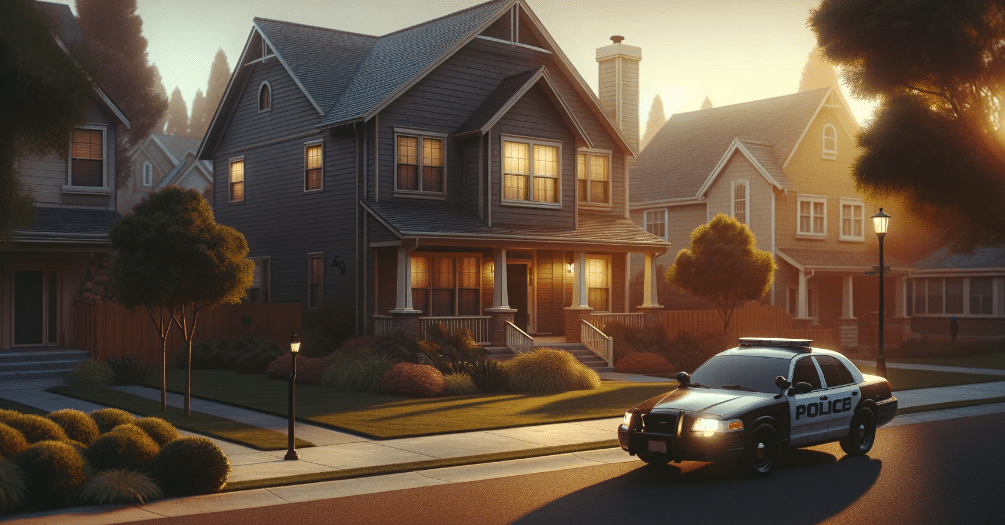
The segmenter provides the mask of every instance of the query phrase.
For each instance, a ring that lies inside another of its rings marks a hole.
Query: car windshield
[[[776,393],[781,390],[775,385],[775,378],[780,375],[787,377],[790,360],[781,358],[737,355],[720,355],[711,358],[699,367],[690,377],[689,382],[692,386],[738,390],[745,390],[769,393]]]

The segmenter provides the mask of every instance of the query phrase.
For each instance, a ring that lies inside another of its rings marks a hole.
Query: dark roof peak
[[[458,11],[454,11],[434,19],[421,22],[408,27],[403,28],[381,36],[381,38],[387,37],[419,28],[461,15],[468,12],[479,9],[490,4],[500,4],[514,1],[512,0],[490,0],[479,4],[477,4]]]
[[[306,29],[328,32],[336,34],[356,36],[367,38],[375,39],[380,37],[372,35],[330,28],[295,22],[286,21],[262,17],[254,17],[253,22],[265,22],[298,27]]]

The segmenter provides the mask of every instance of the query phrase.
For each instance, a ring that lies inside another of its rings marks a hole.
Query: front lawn
[[[1005,376],[985,374],[970,374],[955,372],[949,372],[917,370],[888,367],[888,379],[894,391],[899,391],[923,388],[1001,381],[1005,380]],[[861,365],[857,367],[861,372],[867,374],[875,374],[875,367]]]
[[[992,352],[988,353],[965,357],[943,358],[906,358],[888,359],[888,362],[932,365],[962,367],[997,369],[1005,369],[1005,352]]]

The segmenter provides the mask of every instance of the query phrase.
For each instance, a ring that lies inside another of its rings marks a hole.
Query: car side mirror
[[[789,390],[789,394],[792,395],[804,394],[812,391],[814,387],[810,384],[805,382],[798,382]]]
[[[792,384],[783,376],[780,375],[776,377],[775,382],[776,386],[782,390],[789,388]]]
[[[676,375],[676,379],[678,383],[682,386],[686,385],[689,381],[689,373],[682,371]]]

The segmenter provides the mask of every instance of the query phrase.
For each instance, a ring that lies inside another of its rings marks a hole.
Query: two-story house
[[[86,122],[79,125],[67,139],[65,154],[18,158],[18,169],[22,183],[30,192],[36,203],[37,219],[33,224],[13,232],[12,242],[0,246],[0,348],[62,346],[73,343],[74,329],[72,299],[78,292],[92,253],[109,251],[108,230],[120,216],[116,206],[115,162],[117,125],[129,126],[129,121],[101,89],[92,83],[91,102]],[[53,35],[59,45],[67,52],[82,41],[82,35],[69,8],[65,5],[39,2],[37,7],[52,24]]]
[[[830,87],[773,98],[673,115],[641,154],[631,181],[631,212],[633,221],[675,246],[658,261],[667,268],[673,264],[676,252],[690,246],[690,231],[722,212],[749,226],[756,237],[758,248],[772,253],[779,267],[767,302],[785,307],[799,325],[840,329],[842,346],[858,346],[860,327],[866,340],[878,308],[878,278],[864,275],[878,265],[878,242],[870,218],[884,205],[887,213],[897,215],[896,204],[877,204],[866,201],[856,189],[850,171],[859,152],[854,140],[858,127],[839,91]],[[894,261],[885,282],[887,319],[905,320],[906,269]]]
[[[209,161],[197,161],[196,156],[202,138],[159,134],[152,134],[130,153],[130,159],[132,176],[128,186],[118,191],[118,209],[128,213],[145,195],[169,185],[174,185],[203,192],[211,187],[213,178],[212,165]]]
[[[214,163],[214,207],[217,221],[237,228],[246,236],[257,269],[248,300],[304,303],[309,310],[329,300],[355,311],[358,333],[383,333],[398,327],[416,332],[424,322],[457,322],[474,330],[478,341],[502,343],[508,321],[526,332],[579,338],[580,319],[594,312],[627,312],[629,253],[645,254],[648,260],[667,249],[666,243],[628,220],[626,163],[634,156],[638,128],[626,133],[615,122],[617,107],[605,107],[581,77],[524,0],[494,0],[380,37],[257,18],[198,156]],[[603,60],[635,56],[634,48],[615,42]]]

